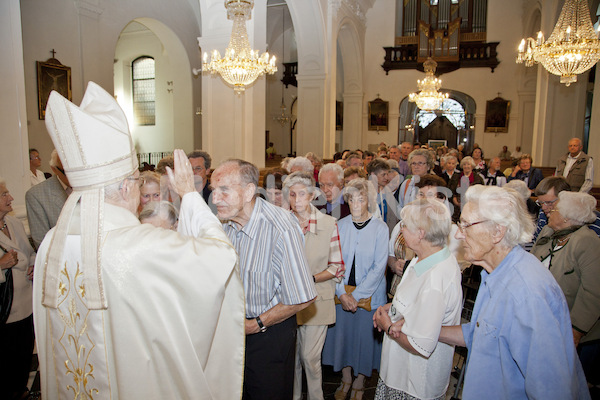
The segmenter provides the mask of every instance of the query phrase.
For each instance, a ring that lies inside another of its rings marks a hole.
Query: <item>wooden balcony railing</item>
[[[438,76],[444,73],[450,72],[462,68],[491,68],[492,72],[499,65],[496,48],[500,42],[483,43],[471,42],[461,42],[459,48],[459,59],[457,62],[441,61],[436,60],[438,64],[436,72]],[[390,70],[413,69],[423,71],[423,64],[418,62],[418,48],[416,44],[409,44],[396,47],[384,47],[385,53],[385,58],[382,67],[388,75]]]

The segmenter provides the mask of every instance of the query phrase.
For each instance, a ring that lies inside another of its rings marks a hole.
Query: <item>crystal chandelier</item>
[[[430,56],[423,64],[426,76],[422,81],[418,79],[417,84],[420,91],[419,93],[413,93],[409,94],[409,101],[416,103],[418,108],[425,111],[431,111],[439,109],[441,106],[443,101],[448,98],[448,94],[437,92],[441,86],[442,81],[434,76],[437,64]]]
[[[586,0],[566,0],[550,38],[545,42],[542,31],[538,32],[537,41],[532,38],[523,39],[519,46],[516,62],[531,66],[535,63],[541,63],[548,72],[561,77],[559,81],[567,86],[577,81],[577,74],[581,74],[591,68],[600,58],[600,42],[591,22],[590,14]]]
[[[227,10],[227,18],[233,20],[233,26],[229,44],[222,59],[219,50],[212,50],[210,62],[208,62],[208,54],[204,52],[203,61],[203,71],[214,74],[218,73],[228,83],[234,86],[234,91],[238,94],[244,91],[246,86],[251,84],[260,76],[264,74],[272,74],[277,71],[274,55],[269,61],[269,54],[266,52],[259,56],[259,50],[251,50],[246,28],[246,20],[251,19],[251,11],[254,5],[254,0],[225,0],[225,6]]]

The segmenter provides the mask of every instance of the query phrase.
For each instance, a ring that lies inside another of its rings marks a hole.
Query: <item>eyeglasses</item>
[[[488,220],[481,220],[483,221],[472,222],[474,223],[462,222],[458,222],[457,225],[462,234],[464,231],[468,228],[472,226],[486,222],[490,221]]]
[[[536,200],[535,202],[538,206],[542,206],[551,205],[555,203],[558,199],[557,197],[556,199],[549,201],[542,201]]]
[[[435,197],[440,200],[446,200],[447,196],[440,192],[435,193],[435,195],[433,194],[425,194],[421,192],[418,192],[418,198],[422,199],[427,198],[431,198]]]
[[[411,162],[410,166],[423,166],[427,165],[427,162]]]

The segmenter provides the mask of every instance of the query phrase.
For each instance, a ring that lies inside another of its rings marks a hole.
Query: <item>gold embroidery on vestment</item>
[[[83,282],[83,274],[80,270],[78,262],[75,275],[72,280],[66,267],[61,272],[61,280],[59,286],[60,296],[57,311],[63,323],[63,331],[59,341],[65,357],[64,365],[65,369],[64,374],[72,376],[73,382],[66,385],[66,389],[73,392],[73,399],[94,399],[94,394],[100,393],[98,389],[90,386],[94,379],[94,366],[89,362],[92,352],[96,346],[88,334],[87,320],[90,313],[88,309],[83,316],[77,310],[77,303],[80,302],[87,309],[83,300],[85,296],[85,286]]]

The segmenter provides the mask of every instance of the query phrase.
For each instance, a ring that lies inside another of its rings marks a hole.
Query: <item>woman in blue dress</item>
[[[346,274],[343,281],[336,285],[336,294],[341,304],[336,304],[336,324],[328,329],[323,352],[323,364],[333,366],[335,371],[342,370],[342,382],[335,394],[335,400],[345,399],[349,390],[352,389],[351,398],[360,400],[363,396],[365,377],[370,377],[373,370],[379,370],[381,351],[381,336],[373,326],[372,320],[375,310],[386,302],[385,272],[387,257],[388,227],[382,220],[374,217],[372,213],[377,207],[374,188],[367,180],[358,178],[349,182],[345,189],[344,200],[348,202],[352,214],[338,221],[339,233],[343,258],[346,265]],[[355,287],[354,291],[347,293],[349,285]],[[370,300],[370,305],[364,305]]]

